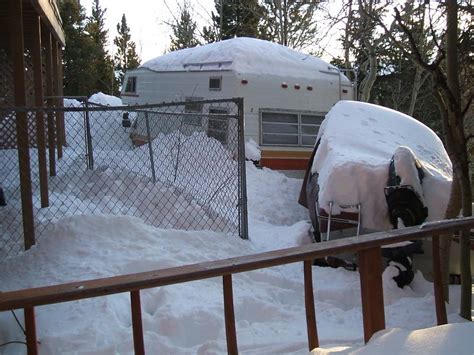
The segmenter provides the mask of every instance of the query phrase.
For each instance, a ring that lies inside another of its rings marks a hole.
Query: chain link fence
[[[112,107],[99,105],[77,98],[64,100],[64,108],[26,109],[29,134],[29,147],[35,236],[37,241],[58,220],[67,216],[83,214],[107,214],[135,216],[156,227],[192,230],[209,230],[233,234],[247,239],[247,221],[243,131],[243,103],[241,99],[198,101],[153,105]],[[0,143],[0,184],[4,194],[5,206],[0,207],[0,257],[15,255],[23,249],[23,235],[22,200],[20,190],[20,167],[14,127],[18,109],[0,109],[0,136],[8,138]],[[47,183],[48,207],[42,207],[41,190],[46,188],[40,177],[41,166],[47,167],[48,174]],[[41,148],[36,122],[38,113],[44,117],[45,147]]]

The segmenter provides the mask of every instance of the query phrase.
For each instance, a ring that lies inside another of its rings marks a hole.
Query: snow
[[[320,206],[328,210],[329,202],[334,201],[333,213],[338,214],[341,205],[356,205],[361,202],[362,227],[368,230],[384,230],[392,228],[389,218],[384,192],[384,188],[387,183],[390,160],[395,153],[395,166],[402,179],[402,184],[410,184],[419,192],[428,208],[427,221],[443,219],[449,197],[452,178],[452,165],[441,141],[431,129],[409,116],[387,108],[371,104],[352,101],[339,101],[328,113],[320,128],[318,136],[321,140],[311,170],[319,174],[318,181],[320,187],[319,198]],[[425,176],[421,185],[416,181],[418,175],[411,159],[412,155],[421,162]]]
[[[374,335],[365,347],[336,347],[324,349],[320,348],[312,351],[311,354],[316,355],[328,355],[332,354],[343,355],[355,355],[359,354],[370,355],[379,355],[382,349],[385,354],[422,355],[467,354],[471,355],[474,348],[474,324],[470,322],[459,324],[451,324],[411,331],[397,328],[380,331]]]
[[[249,140],[245,142],[245,151],[246,159],[248,159],[254,161],[259,161],[261,157],[261,152],[260,148],[256,142],[252,139],[249,139]]]
[[[18,256],[0,260],[0,292],[165,268],[261,252],[310,243],[307,210],[296,203],[302,181],[268,169],[258,169],[250,162],[246,162],[248,189],[249,228],[250,240],[244,241],[233,235],[202,230],[187,231],[154,227],[136,217],[106,214],[87,214],[64,217],[52,225],[36,246]],[[400,290],[393,280],[395,266],[386,269],[382,277],[383,282],[387,330],[376,335],[367,346],[363,348],[363,327],[358,273],[340,269],[313,267],[313,276],[318,331],[321,347],[316,353],[333,353],[335,343],[345,353],[379,353],[382,346],[386,354],[408,354],[427,349],[430,354],[454,353],[472,354],[472,325],[466,325],[458,315],[459,286],[451,286],[451,303],[447,305],[449,325],[425,330],[416,330],[433,326],[436,322],[433,287],[418,271],[412,284]],[[302,262],[233,275],[235,314],[239,352],[243,354],[260,354],[281,353],[308,354]],[[221,278],[204,280],[145,290],[141,292],[145,346],[148,353],[173,354],[226,354],[226,350]],[[49,354],[126,354],[133,353],[129,294],[114,295],[39,307],[35,309],[40,353]],[[10,312],[0,312],[0,344],[10,341],[24,340],[24,336]],[[124,164],[116,171],[106,171],[100,183],[120,185],[122,176],[129,168]],[[66,190],[71,203],[83,203],[93,210],[95,202],[117,204],[108,196],[98,195],[87,203],[73,196],[75,190]],[[26,353],[25,345],[11,344],[0,348],[2,354]],[[139,202],[144,196],[158,193],[141,185],[142,192],[132,196]],[[120,161],[126,161],[125,149],[114,151]],[[17,309],[16,314],[22,320],[22,311]],[[44,214],[55,212],[45,208]],[[80,105],[72,100],[68,105]]]
[[[117,97],[105,94],[101,92],[98,92],[89,97],[88,101],[96,104],[110,106],[122,106],[123,104],[121,99]]]
[[[332,70],[332,74],[337,73],[337,68],[318,58],[294,50],[279,44],[252,38],[238,37],[191,48],[171,52],[143,63],[141,67],[157,71],[198,71],[221,70],[232,70],[240,74],[250,73],[263,76],[270,75],[283,76],[304,79],[319,79],[328,76],[327,71]],[[348,82],[347,78],[341,74],[341,80]]]

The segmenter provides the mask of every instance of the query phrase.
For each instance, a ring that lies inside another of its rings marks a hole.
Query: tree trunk
[[[368,64],[369,68],[367,73],[366,71],[366,76],[361,84],[360,93],[360,101],[365,102],[369,102],[372,88],[376,80],[377,76],[377,58],[373,49],[374,48],[370,48],[368,54]]]
[[[448,109],[450,114],[450,118],[449,125],[451,129],[451,135],[455,138],[452,143],[456,145],[455,150],[457,154],[453,161],[453,165],[457,171],[461,187],[463,216],[467,217],[472,215],[472,201],[469,177],[468,160],[463,126],[463,117],[461,109],[461,99],[459,83],[459,73],[457,47],[457,10],[458,6],[456,0],[446,0],[447,21],[446,42],[446,53],[447,83],[452,99],[450,100]],[[471,304],[472,280],[469,256],[470,258],[469,234],[462,230],[460,243],[461,295],[461,300],[460,315],[466,319],[471,320]]]
[[[422,76],[423,70],[420,66],[416,65],[416,69],[414,81],[411,96],[410,104],[409,109],[407,113],[409,116],[413,116],[413,114],[415,107],[418,95],[420,89],[423,84],[424,80],[422,80]]]

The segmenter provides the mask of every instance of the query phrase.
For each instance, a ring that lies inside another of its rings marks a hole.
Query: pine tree
[[[114,38],[114,43],[117,47],[117,51],[114,58],[115,65],[115,69],[118,74],[119,80],[122,84],[126,69],[134,69],[140,65],[140,59],[136,51],[136,47],[135,43],[131,40],[130,29],[127,24],[125,14],[123,14],[121,22],[117,24],[117,29],[118,35]]]
[[[192,18],[190,11],[188,10],[189,4],[186,0],[180,8],[180,12],[179,19],[175,19],[174,23],[169,24],[171,27],[173,33],[171,37],[171,43],[170,50],[173,51],[197,46],[199,42],[196,38],[196,34],[197,24]]]
[[[212,22],[211,26],[203,28],[202,35],[206,42],[213,42],[219,39],[223,40],[236,37],[247,37],[260,38],[259,24],[264,12],[264,8],[260,6],[257,0],[215,0],[215,12],[211,12]]]
[[[260,27],[260,38],[270,40],[295,49],[303,49],[308,47],[316,41],[317,25],[316,20],[314,15],[317,8],[318,1],[311,2],[284,0],[264,1],[264,15],[262,24]]]
[[[63,27],[67,40],[63,54],[64,70],[64,94],[71,96],[88,96],[94,92],[95,80],[95,69],[93,63],[92,53],[93,43],[91,39],[85,32],[85,12],[83,7],[75,0],[65,0],[60,2],[60,13],[63,23]]]
[[[111,57],[106,50],[107,42],[108,30],[105,29],[105,14],[106,10],[101,8],[98,0],[94,0],[91,15],[88,19],[85,28],[92,40],[94,49],[92,53],[93,57],[96,76],[95,89],[104,93],[113,94],[117,85],[114,72],[113,62]]]

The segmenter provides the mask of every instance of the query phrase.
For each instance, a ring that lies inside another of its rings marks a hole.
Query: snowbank
[[[411,117],[390,109],[366,103],[349,101],[340,101],[330,110],[322,124],[318,134],[321,139],[311,171],[319,173],[318,182],[320,187],[319,198],[320,206],[328,210],[329,202],[334,201],[333,213],[338,213],[338,205],[353,205],[361,203],[362,211],[362,224],[365,229],[380,230],[391,229],[384,192],[384,188],[387,183],[390,159],[398,148],[405,147],[400,154],[410,149],[421,162],[425,175],[421,187],[425,203],[429,210],[427,221],[442,219],[447,205],[452,178],[452,168],[450,160],[440,140],[432,130]]]
[[[466,323],[452,324],[411,331],[397,328],[384,330],[376,333],[366,345],[361,347],[348,347],[318,348],[311,352],[312,355],[328,355],[332,354],[343,355],[379,355],[382,351],[386,354],[421,355],[443,355],[447,354],[466,355],[472,355],[474,350],[474,325],[471,321]]]
[[[123,104],[121,99],[117,97],[105,94],[101,92],[99,92],[89,97],[88,101],[97,104],[101,105],[114,106],[122,106]]]
[[[260,148],[257,143],[254,140],[250,139],[249,140],[245,142],[245,151],[246,159],[248,159],[254,161],[259,161],[261,157],[261,153]]]
[[[260,169],[247,162],[250,242],[223,234],[206,231],[165,230],[148,225],[138,218],[124,216],[86,215],[64,218],[55,224],[35,247],[19,256],[0,261],[0,291],[4,291],[164,268],[248,254],[308,243],[306,212],[296,201],[301,181],[267,169]],[[233,279],[235,312],[239,351],[244,354],[285,353],[308,354],[307,345],[303,274],[302,262],[235,275]],[[226,354],[221,280],[217,278],[141,291],[145,345],[148,353],[181,354]],[[133,353],[129,294],[116,295],[35,308],[40,352],[48,354]],[[319,337],[322,347],[331,344],[362,345],[363,334],[359,274],[348,270],[313,267],[313,277]],[[418,329],[435,325],[433,286],[417,272],[413,284],[400,290],[390,277],[384,277],[384,294],[387,328]],[[1,312],[0,317],[0,343],[25,339],[10,312]],[[452,301],[447,307],[450,323],[463,321],[457,314],[459,286],[451,286]],[[5,355],[25,352],[24,344],[11,344],[0,349]],[[116,177],[106,175],[103,180],[117,181]],[[144,195],[136,195],[138,203]],[[17,315],[22,319],[22,312],[17,310]]]
[[[288,77],[311,79],[327,78],[328,74],[322,73],[332,69],[334,74],[337,68],[318,58],[294,50],[279,44],[253,38],[239,37],[190,48],[171,52],[146,62],[140,66],[156,71],[184,71],[219,70],[233,70],[239,73],[251,73],[259,75],[282,75]],[[341,80],[349,82],[347,78],[341,75]]]

